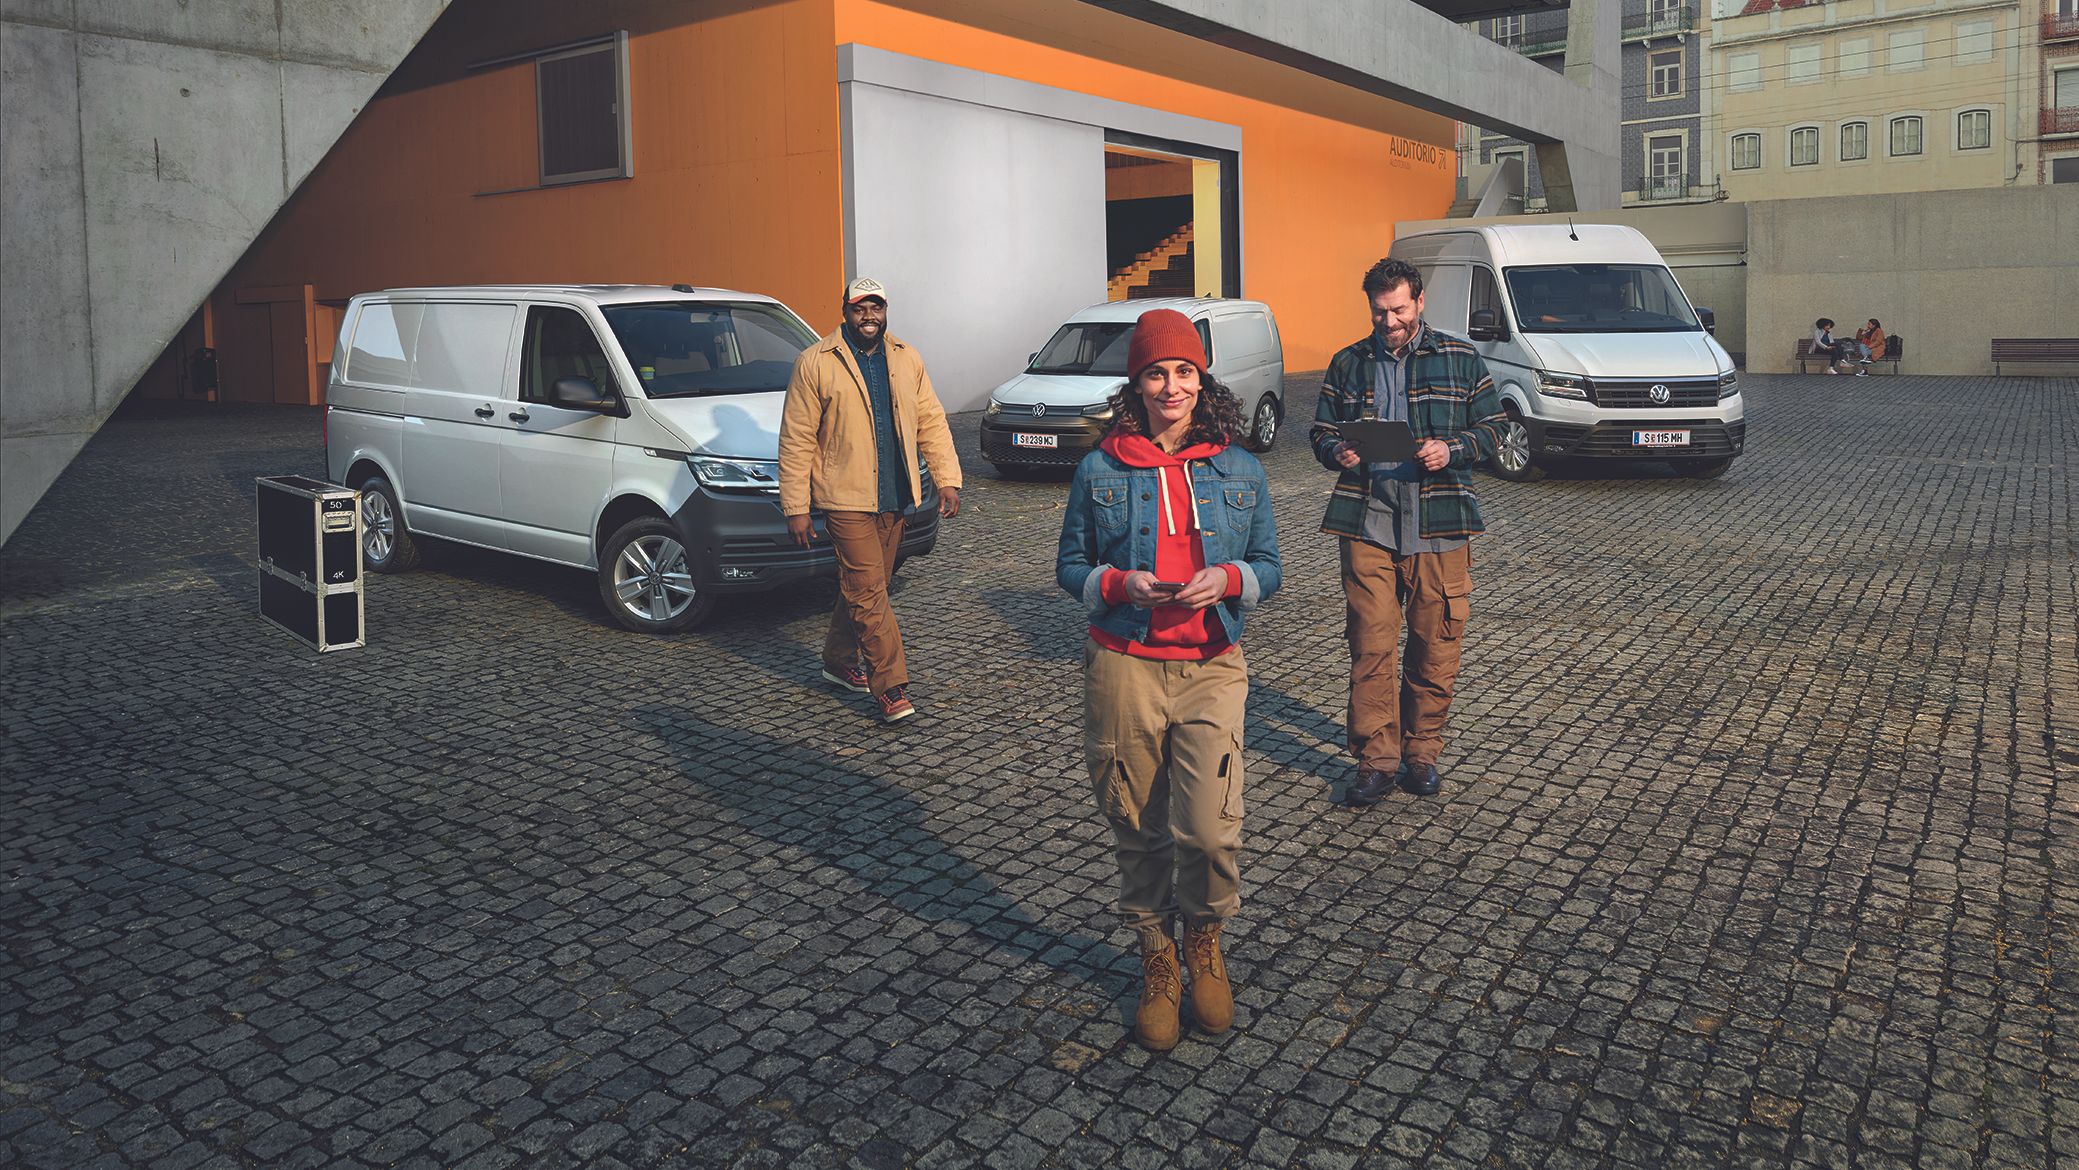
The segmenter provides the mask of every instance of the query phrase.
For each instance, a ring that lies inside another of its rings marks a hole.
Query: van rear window
[[[603,307],[603,315],[642,384],[645,396],[654,399],[733,394],[785,390],[796,358],[816,337],[789,312],[771,304],[665,302]]]

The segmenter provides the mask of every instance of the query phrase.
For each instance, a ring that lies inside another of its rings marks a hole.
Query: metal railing
[[[2060,108],[2046,108],[2040,111],[2039,133],[2043,135],[2079,133],[2079,107],[2062,107]]]
[[[1636,192],[1639,202],[1664,202],[1712,199],[1718,198],[1719,185],[1715,182],[1707,185],[1694,182],[1695,176],[1686,174],[1641,177]]]
[[[2067,16],[2053,13],[2044,15],[2041,19],[2041,38],[2044,42],[2079,36],[2079,15]]]
[[[1630,38],[1655,35],[1684,34],[1696,29],[1696,10],[1693,6],[1683,5],[1649,10],[1645,13],[1628,16],[1623,24],[1623,37]]]

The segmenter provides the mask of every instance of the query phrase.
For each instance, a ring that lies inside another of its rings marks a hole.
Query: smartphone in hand
[[[1175,582],[1156,581],[1148,583],[1148,589],[1153,592],[1173,594],[1181,591],[1187,586],[1188,582]]]

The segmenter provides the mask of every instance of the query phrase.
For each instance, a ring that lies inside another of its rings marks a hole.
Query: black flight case
[[[320,652],[364,646],[362,536],[358,491],[302,476],[271,476],[257,479],[257,526],[259,553],[259,603],[262,616]]]

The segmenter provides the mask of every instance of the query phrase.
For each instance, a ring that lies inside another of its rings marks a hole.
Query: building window
[[[1786,52],[1786,76],[1789,84],[1810,84],[1821,80],[1821,67],[1824,45],[1817,42],[1790,45]]]
[[[631,176],[626,33],[605,40],[543,55],[535,59],[540,175],[542,185]]]
[[[1648,61],[1649,85],[1649,100],[1681,96],[1682,91],[1683,51],[1678,49],[1658,51],[1649,54]]]
[[[1987,149],[1991,146],[1990,123],[1990,111],[1984,109],[1962,111],[1957,115],[1956,128],[1956,149],[1961,150]]]
[[[1871,41],[1868,37],[1845,38],[1840,42],[1838,71],[1840,76],[1847,77],[1863,76],[1869,72],[1871,64]]]
[[[1887,71],[1917,70],[1922,67],[1924,59],[1925,31],[1921,29],[1910,29],[1891,32],[1887,38]]]
[[[1681,199],[1687,196],[1687,177],[1684,164],[1685,142],[1682,134],[1649,136],[1645,143],[1648,161],[1647,179],[1641,195],[1649,200]]]
[[[1746,170],[1759,169],[1761,165],[1761,136],[1757,133],[1745,133],[1732,136],[1730,153],[1732,170]]]
[[[1922,153],[1922,142],[1923,120],[1918,116],[1904,116],[1891,119],[1889,123],[1889,154],[1894,157],[1918,155]]]
[[[2052,89],[2052,107],[2061,110],[2079,109],[2079,68],[2068,68],[2055,71]]]
[[[1868,123],[1863,121],[1850,121],[1842,124],[1840,128],[1839,151],[1839,160],[1844,161],[1865,160],[1868,156]]]
[[[1737,92],[1759,90],[1762,84],[1759,53],[1751,52],[1730,54],[1727,59],[1728,89]]]
[[[2054,183],[2079,183],[2079,155],[2069,156],[2050,160],[2050,169],[2049,182]]]
[[[1522,44],[1524,36],[1524,17],[1520,15],[1496,17],[1493,22],[1493,39],[1498,43],[1511,46]]]
[[[1793,128],[1790,132],[1789,143],[1790,151],[1789,162],[1792,167],[1816,165],[1819,161],[1819,128],[1810,126]]]
[[[1991,20],[1957,21],[1954,32],[1954,51],[1956,64],[1982,64],[1992,60],[1995,49],[1995,23]]]

